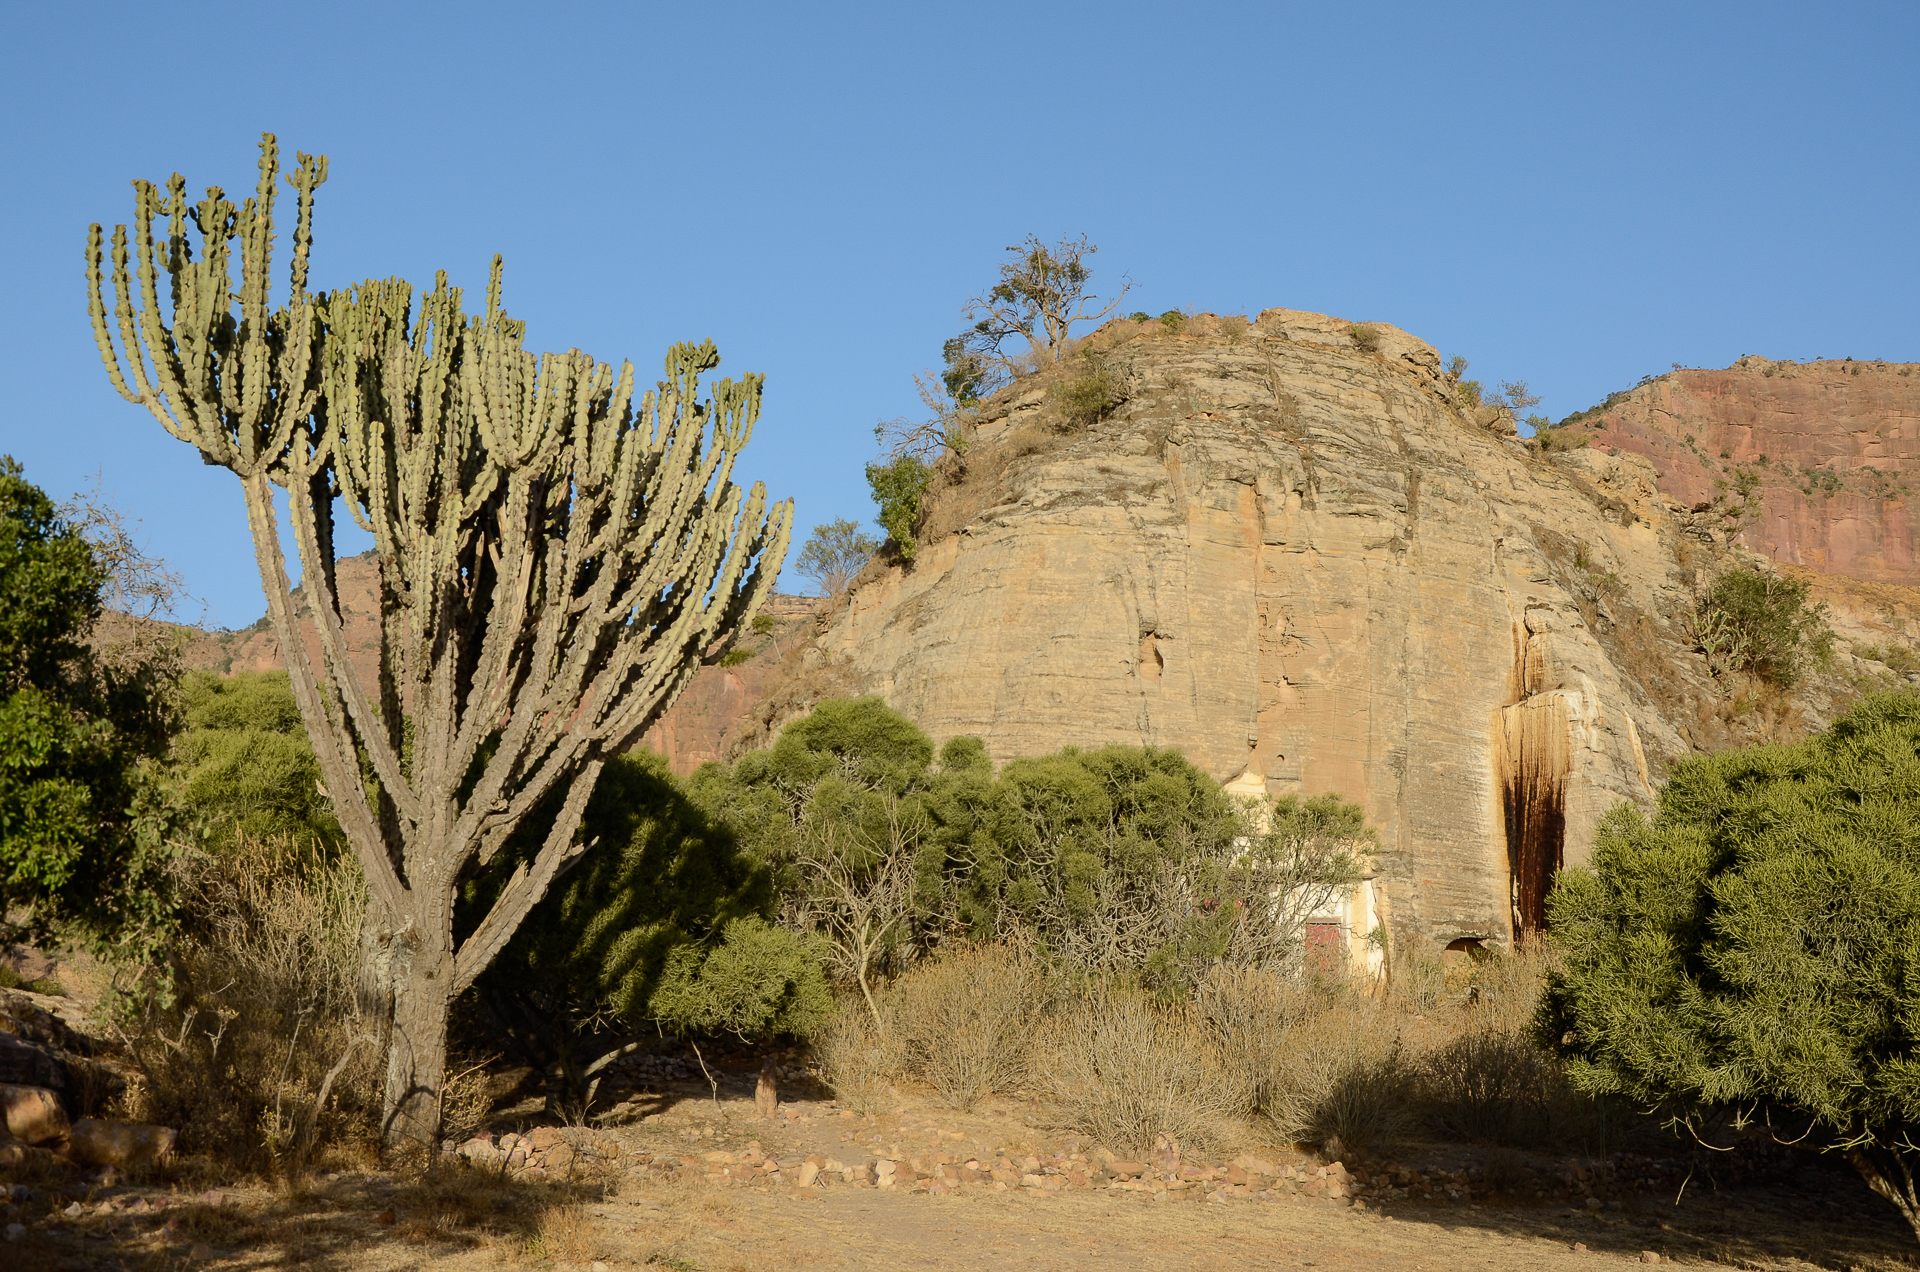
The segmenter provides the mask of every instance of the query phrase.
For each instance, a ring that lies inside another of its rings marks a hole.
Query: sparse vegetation
[[[1382,334],[1378,326],[1364,323],[1350,325],[1345,332],[1354,347],[1364,353],[1375,353],[1382,347]]]
[[[1055,387],[1052,394],[1063,421],[1070,428],[1086,428],[1098,423],[1126,398],[1125,378],[1114,373],[1105,359],[1084,355],[1085,369],[1084,373]]]

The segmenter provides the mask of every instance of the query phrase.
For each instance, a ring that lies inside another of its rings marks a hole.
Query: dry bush
[[[863,1000],[854,999],[844,1002],[831,1020],[811,1041],[812,1053],[821,1074],[841,1102],[864,1114],[875,1114],[891,1106],[895,1093],[892,1085],[905,1074],[906,1060],[897,1033],[877,1023]],[[884,991],[878,1002],[888,1002]]]
[[[1244,1113],[1266,1121],[1283,1139],[1320,1144],[1336,1138],[1350,1147],[1377,1148],[1402,1140],[1412,1127],[1413,1081],[1400,1020],[1390,1008],[1352,987],[1335,983],[1313,984],[1282,973],[1220,970],[1211,976],[1196,995],[1197,1010],[1220,1047],[1224,1064],[1240,1077],[1246,1095]]]
[[[1540,1048],[1533,1038],[1533,1020],[1554,955],[1543,942],[1529,941],[1513,954],[1488,953],[1475,957],[1464,970],[1454,1004],[1438,1021],[1447,1034],[1419,1058],[1418,1077],[1421,1111],[1432,1132],[1447,1138],[1532,1148],[1592,1149],[1610,1133],[1610,1108],[1567,1085],[1563,1063]]]
[[[211,1154],[248,1168],[297,1171],[312,1147],[327,1141],[369,1144],[377,1139],[379,1036],[356,1002],[355,988],[364,887],[353,859],[316,857],[289,843],[242,836],[227,851],[186,861],[181,868],[182,926],[158,972],[114,1001],[115,1022],[137,1077],[126,1097],[126,1114],[179,1128],[182,1152]]]
[[[967,1111],[986,1095],[1017,1090],[1028,1078],[1034,1023],[1043,1011],[1047,994],[1044,973],[1035,958],[1004,945],[965,948],[918,967],[900,979],[888,994],[890,1022],[900,1040],[909,1071],[935,1088],[946,1104]]]
[[[1200,1013],[1188,1005],[1164,1005],[1134,991],[1104,987],[1092,989],[1054,1018],[1045,1038],[1046,1060],[1041,1073],[1067,1124],[1119,1152],[1143,1152],[1162,1136],[1201,1151],[1232,1140],[1231,1123],[1249,1103],[1244,1083],[1223,1064],[1220,1049]]]

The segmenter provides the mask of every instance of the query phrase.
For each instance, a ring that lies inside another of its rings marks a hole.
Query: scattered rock
[[[8,1242],[16,1242],[24,1240],[27,1235],[27,1229],[24,1224],[15,1222],[7,1224],[4,1230],[4,1240]]]
[[[1659,1264],[1663,1261],[1661,1255],[1656,1252],[1649,1250],[1640,1251],[1639,1260],[1642,1264]]]

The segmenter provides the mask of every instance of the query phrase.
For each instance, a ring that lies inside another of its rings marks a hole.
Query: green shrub
[[[172,679],[153,663],[117,664],[90,646],[109,574],[82,533],[61,516],[45,493],[25,480],[18,462],[0,455],[0,939],[44,938],[68,923],[97,940],[145,944],[162,930],[167,919],[171,818],[154,769],[174,722]]]
[[[1183,329],[1187,321],[1187,316],[1182,311],[1175,309],[1169,309],[1161,314],[1158,320],[1169,333],[1177,334]]]
[[[1152,315],[1142,311],[1136,311],[1128,315],[1128,321],[1138,323],[1145,323],[1153,320]]]
[[[1087,373],[1055,387],[1052,395],[1059,408],[1063,422],[1072,427],[1083,428],[1098,423],[1125,399],[1125,385],[1104,364],[1089,359]]]
[[[902,455],[886,463],[874,462],[867,465],[865,471],[871,494],[879,509],[876,521],[888,534],[903,559],[912,562],[917,552],[918,542],[915,536],[926,492],[931,482],[932,470],[928,464],[911,455]]]
[[[180,802],[207,842],[228,845],[239,833],[259,838],[287,837],[304,844],[340,850],[345,842],[321,783],[320,771],[284,670],[220,676],[209,672],[191,672],[184,681],[185,727],[175,743],[173,759]]]
[[[1573,1084],[1593,1093],[1615,1095],[1697,1126],[1715,1113],[1807,1147],[1841,1154],[1920,1231],[1920,1201],[1912,1183],[1920,1112],[1920,1055],[1914,1026],[1920,1003],[1920,695],[1904,692],[1868,696],[1825,732],[1797,745],[1757,747],[1682,760],[1663,789],[1652,821],[1625,805],[1602,821],[1590,866],[1563,870],[1549,899],[1550,932],[1565,961],[1549,978],[1540,1036],[1568,1056]]]
[[[1373,353],[1378,351],[1382,344],[1382,333],[1375,324],[1351,324],[1345,332],[1354,347],[1365,353]]]
[[[833,1002],[815,940],[778,928],[758,917],[750,916],[729,921],[714,946],[680,945],[670,954],[658,985],[648,1000],[648,1014],[676,1033],[698,1037],[730,1034],[749,1040],[785,1035],[805,1040],[832,1014]]]
[[[469,1023],[477,1042],[507,1049],[546,1075],[549,1104],[556,1112],[577,1111],[592,1099],[595,1064],[606,1052],[670,1014],[677,1027],[694,1028],[701,1021],[735,1021],[715,1027],[738,1033],[762,1029],[767,1013],[757,1008],[740,1014],[742,958],[764,955],[764,988],[782,1021],[810,1020],[822,979],[806,979],[792,969],[800,947],[780,945],[743,920],[770,921],[777,903],[769,869],[686,795],[660,755],[641,749],[610,759],[588,804],[580,835],[591,847],[537,905],[474,988],[483,1020]],[[462,934],[478,922],[495,891],[528,854],[551,810],[501,853],[487,874],[468,883],[455,919]],[[792,984],[793,1010],[781,1006],[774,986]],[[670,1000],[655,1001],[670,980],[674,987]],[[721,995],[699,1010],[700,993]]]
[[[1832,634],[1825,621],[1825,605],[1809,606],[1807,583],[1754,567],[1737,565],[1716,579],[1702,605],[1695,629],[1712,635],[1725,646],[1724,663],[1735,670],[1745,670],[1782,687],[1790,687],[1800,679],[1809,660],[1824,665],[1831,657]]]

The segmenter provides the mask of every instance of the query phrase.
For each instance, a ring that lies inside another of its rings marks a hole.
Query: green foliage
[[[1807,583],[1748,566],[1735,566],[1716,579],[1703,604],[1699,626],[1722,632],[1727,650],[1724,663],[1735,670],[1745,670],[1784,688],[1798,682],[1809,659],[1823,665],[1831,658],[1832,634],[1825,621],[1825,605],[1809,606]]]
[[[1127,316],[1128,321],[1138,323],[1145,323],[1153,320],[1152,316],[1144,311],[1134,311]]]
[[[979,344],[977,331],[945,340],[942,348],[944,367],[939,380],[952,401],[962,407],[975,406],[1006,382],[1005,373]]]
[[[203,839],[223,845],[242,832],[263,839],[287,837],[304,844],[336,850],[345,846],[285,671],[271,671],[222,677],[208,672],[189,673],[184,682],[185,727],[174,745],[175,782],[186,813],[199,825]]]
[[[162,753],[172,718],[170,685],[102,660],[88,644],[107,577],[86,541],[9,457],[0,457],[0,935],[44,936],[65,920],[98,940],[151,938],[165,922],[170,906],[164,871],[171,817],[151,763]]]
[[[1369,353],[1377,352],[1381,346],[1382,336],[1379,328],[1373,324],[1353,324],[1348,327],[1346,334],[1353,345],[1362,352]]]
[[[1115,376],[1104,362],[1087,359],[1085,374],[1055,387],[1052,395],[1060,410],[1063,421],[1071,427],[1089,427],[1107,416],[1127,395],[1121,378]]]
[[[691,782],[692,797],[773,870],[789,923],[827,936],[844,978],[865,988],[870,970],[902,966],[913,949],[931,948],[957,929],[977,941],[1020,935],[1075,968],[1145,974],[1164,987],[1186,985],[1216,962],[1268,965],[1295,955],[1301,915],[1273,898],[1305,898],[1308,909],[1354,878],[1353,852],[1371,839],[1358,808],[1333,796],[1280,804],[1263,834],[1207,774],[1170,749],[1113,746],[1010,761],[997,775],[977,738],[954,738],[938,751],[918,728],[876,698],[828,701],[784,732],[772,748],[743,757],[731,769],[709,764]]]
[[[799,936],[754,916],[729,921],[715,947],[681,946],[671,954],[651,1001],[651,1014],[677,1034],[703,1036],[729,1033],[749,1040],[784,1035],[809,1038],[833,1013],[833,999],[825,977],[818,938]]]
[[[796,561],[796,572],[816,585],[822,595],[839,595],[880,548],[871,536],[861,533],[855,521],[844,518],[815,526]]]
[[[1590,867],[1564,870],[1549,900],[1550,930],[1565,962],[1551,977],[1540,1026],[1543,1038],[1571,1057],[1570,1078],[1581,1088],[1667,1109],[1692,1122],[1715,1110],[1815,1147],[1844,1151],[1871,1183],[1916,1219],[1911,1186],[1882,1188],[1911,1165],[1920,1117],[1920,701],[1920,694],[1888,693],[1866,698],[1826,732],[1797,745],[1758,747],[1683,760],[1663,790],[1653,820],[1623,806],[1603,820]]]
[[[669,956],[679,947],[711,943],[732,919],[769,917],[775,904],[770,875],[760,863],[741,852],[735,837],[686,798],[661,755],[640,749],[609,760],[583,817],[581,835],[592,847],[546,894],[478,985],[489,998],[520,997],[516,1018],[529,1010],[555,1012],[565,1005],[582,1017],[611,1013],[633,1028],[654,1016],[650,1001]],[[463,912],[475,915],[507,866],[468,885]]]
[[[1169,309],[1161,314],[1158,320],[1169,333],[1176,334],[1183,329],[1188,317],[1181,311],[1177,309]]]
[[[926,492],[932,477],[932,468],[926,463],[913,455],[902,455],[886,463],[874,462],[867,465],[865,471],[871,495],[879,509],[876,521],[887,533],[904,560],[913,561],[919,545],[915,534]]]

